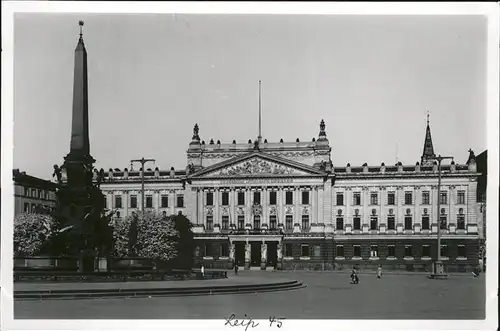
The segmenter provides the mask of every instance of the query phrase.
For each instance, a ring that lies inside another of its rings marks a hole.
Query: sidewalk
[[[14,291],[34,291],[75,290],[97,290],[120,289],[126,290],[129,289],[177,289],[203,287],[226,286],[257,285],[265,285],[291,281],[286,277],[278,278],[274,277],[270,278],[264,274],[247,272],[238,275],[228,274],[228,278],[222,279],[193,280],[177,281],[149,281],[127,282],[75,282],[71,283],[67,282],[41,282],[37,283],[33,282],[18,282],[14,283]]]
[[[352,269],[344,269],[342,270],[326,270],[322,271],[304,270],[278,270],[274,272],[278,273],[325,273],[350,274]],[[426,276],[431,274],[431,272],[403,271],[382,270],[382,275],[394,275],[417,276]],[[462,272],[460,273],[448,273],[447,276],[467,276],[471,277],[472,276],[471,272]],[[357,273],[361,275],[376,275],[376,270],[360,271],[358,268]]]

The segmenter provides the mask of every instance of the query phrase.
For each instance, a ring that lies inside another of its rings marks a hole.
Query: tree
[[[177,252],[177,256],[172,263],[175,268],[189,270],[193,267],[194,260],[193,259],[193,253],[195,248],[194,237],[192,230],[193,225],[190,220],[180,213],[179,214],[171,217],[175,230],[179,233],[175,241],[175,245]]]
[[[50,215],[33,213],[23,213],[16,216],[14,220],[14,256],[19,257],[34,256],[40,253],[40,252],[48,242],[54,233],[54,220]]]
[[[163,265],[176,257],[177,255],[176,243],[178,242],[178,233],[175,229],[173,222],[170,218],[165,218],[154,212],[140,212],[115,221],[116,223],[113,234],[114,240],[114,256],[127,257],[137,256],[150,259],[154,261],[159,265]]]

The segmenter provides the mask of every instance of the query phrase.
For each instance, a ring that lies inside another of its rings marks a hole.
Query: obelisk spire
[[[70,154],[73,154],[81,156],[88,156],[90,152],[89,135],[88,102],[88,87],[87,64],[87,54],[83,40],[83,21],[79,21],[80,31],[80,36],[75,51],[74,76],[73,97],[72,120],[72,128],[71,137]]]
[[[259,79],[259,125],[258,142],[260,146],[262,140],[261,129],[261,82]]]

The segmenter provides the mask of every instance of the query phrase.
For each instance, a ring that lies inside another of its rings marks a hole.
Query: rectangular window
[[[272,205],[276,205],[277,203],[277,193],[276,191],[273,191],[269,192],[269,204]]]
[[[388,257],[395,257],[395,246],[393,245],[388,245]]]
[[[228,206],[229,204],[229,192],[222,192],[222,205],[224,206]]]
[[[133,208],[137,208],[137,196],[135,195],[131,195],[130,198],[130,207]]]
[[[162,195],[161,198],[161,207],[164,208],[168,208],[168,196],[166,195]]]
[[[237,200],[239,206],[245,205],[245,193],[243,192],[238,192],[237,197],[238,202]]]
[[[260,222],[260,216],[256,215],[254,216],[254,220],[253,229],[256,230],[260,230],[261,227]]]
[[[340,257],[344,257],[344,246],[342,245],[337,245],[336,248],[336,256]]]
[[[361,194],[358,192],[354,192],[353,195],[353,205],[357,205],[357,206],[361,205]]]
[[[370,248],[370,257],[376,257],[380,256],[378,254],[378,246],[376,245],[371,245]]]
[[[395,217],[393,216],[388,216],[387,221],[388,224],[387,225],[388,230],[395,230]]]
[[[336,205],[340,206],[344,205],[344,197],[343,193],[337,193],[336,198]]]
[[[24,211],[25,213],[29,213],[30,211],[30,207],[29,203],[24,203]]]
[[[41,199],[43,198],[43,191],[42,190],[38,190],[38,198]]]
[[[458,191],[457,194],[457,204],[465,204],[465,191]]]
[[[45,192],[44,195],[45,200],[48,200],[49,198],[49,192]]]
[[[286,215],[285,218],[285,225],[287,230],[289,230],[293,229],[293,216],[291,215]]]
[[[208,256],[212,256],[211,244],[205,244],[205,252],[204,252],[205,254],[203,255]]]
[[[277,228],[277,219],[276,215],[270,215],[269,218],[270,226],[270,230],[276,230]]]
[[[153,208],[153,200],[152,196],[146,196],[146,208]]]
[[[425,230],[429,230],[430,228],[430,220],[429,216],[422,216],[422,229]]]
[[[261,203],[261,196],[260,192],[254,192],[253,197],[253,204],[257,204],[260,205]]]
[[[422,194],[422,204],[427,205],[430,203],[430,192],[428,191],[423,191]]]
[[[370,196],[370,204],[373,205],[378,205],[378,194],[376,193],[371,193]]]
[[[412,246],[410,245],[405,245],[405,257],[413,257],[412,248]]]
[[[339,230],[343,230],[344,228],[344,222],[343,217],[337,217],[336,222],[336,229]]]
[[[224,257],[228,257],[229,255],[229,247],[227,243],[223,243],[225,244],[221,244],[221,249],[220,247],[221,252],[220,256]]]
[[[457,215],[457,229],[464,230],[465,230],[465,215]]]
[[[288,205],[292,205],[293,203],[293,191],[286,191],[285,196],[285,204]]]
[[[447,204],[447,192],[440,192],[440,204]]]
[[[302,204],[305,205],[309,205],[309,192],[307,191],[303,191],[302,194]]]
[[[388,192],[388,200],[387,204],[390,205],[395,205],[395,192]]]
[[[441,245],[441,257],[446,257],[448,256],[447,252],[448,254],[447,249],[447,245]]]
[[[26,188],[25,186],[24,190],[24,194],[27,198],[28,197],[30,196],[29,192],[29,188]]]
[[[410,216],[405,216],[405,230],[412,230],[413,228],[412,221],[412,217]]]
[[[309,215],[302,215],[302,229],[309,229]]]
[[[213,230],[213,217],[212,215],[208,215],[207,217],[206,215],[206,230],[210,230],[209,231]]]
[[[428,245],[423,245],[422,248],[422,257],[430,257],[431,252],[430,251],[430,246]]]
[[[413,201],[412,192],[407,191],[406,193],[405,191],[405,205],[412,205],[413,203]]]
[[[227,215],[223,215],[222,218],[222,230],[228,230],[229,228],[229,216]]]
[[[288,257],[292,257],[293,255],[293,245],[291,244],[285,244],[284,247],[284,256]]]
[[[31,207],[31,211],[32,213],[36,213],[36,208],[37,208],[36,204],[32,204]]]
[[[371,217],[370,222],[370,230],[377,230],[378,228],[378,218],[376,217]]]
[[[306,257],[310,256],[310,250],[309,245],[301,245],[301,255],[302,257]]]
[[[464,258],[465,256],[466,258],[466,246],[464,245],[458,245],[458,257]]]
[[[354,230],[361,230],[361,221],[360,217],[354,217],[353,220]]]
[[[181,207],[180,208],[184,207],[184,199],[183,195],[178,195],[177,198],[177,207]]]
[[[361,257],[361,246],[359,245],[354,245],[353,248],[353,256],[356,257]]]
[[[206,205],[209,206],[213,206],[214,202],[213,197],[213,192],[207,192],[206,195]]]
[[[31,197],[36,198],[36,189],[31,189]]]
[[[120,196],[115,196],[115,208],[119,208],[118,209],[122,208],[122,197]]]
[[[440,229],[445,230],[447,229],[447,217],[445,216],[441,216],[440,219]]]
[[[238,219],[237,220],[238,224],[238,228],[239,230],[243,230],[245,228],[244,215],[238,215]]]

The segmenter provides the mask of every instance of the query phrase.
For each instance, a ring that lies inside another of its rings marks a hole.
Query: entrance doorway
[[[277,248],[278,242],[267,242],[267,264],[269,267],[273,267],[277,266]]]
[[[251,242],[251,261],[250,265],[253,266],[260,266],[261,262],[261,243],[259,242]]]
[[[235,262],[238,266],[242,266],[243,267],[245,263],[245,243],[243,242],[236,242],[235,245]]]

